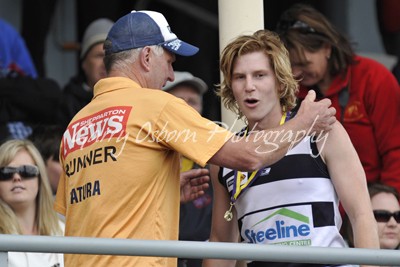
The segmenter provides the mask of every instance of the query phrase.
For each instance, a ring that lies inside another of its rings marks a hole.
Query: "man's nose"
[[[252,91],[256,89],[255,85],[252,79],[250,78],[246,78],[245,89],[247,91]]]

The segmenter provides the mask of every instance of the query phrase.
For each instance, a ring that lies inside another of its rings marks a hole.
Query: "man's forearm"
[[[280,126],[272,129],[266,129],[258,131],[250,131],[248,135],[244,136],[234,136],[209,160],[213,164],[243,171],[253,171],[259,169],[264,166],[273,164],[280,159],[294,146],[304,139],[306,135],[311,133],[312,126],[313,125],[300,117],[297,117]]]
[[[246,141],[246,145],[249,146],[250,151],[254,151],[253,155],[259,163],[259,168],[266,165],[270,165],[281,159],[287,152],[304,139],[305,136],[312,134],[312,124],[310,124],[300,118],[293,118],[293,119],[282,125],[273,129],[267,129],[259,131],[250,132]]]

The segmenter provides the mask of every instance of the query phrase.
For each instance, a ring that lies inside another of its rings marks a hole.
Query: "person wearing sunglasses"
[[[289,51],[293,73],[299,81],[300,85],[298,96],[301,101],[310,89],[316,90],[318,99],[329,98],[337,111],[336,117],[346,129],[363,165],[368,183],[379,182],[393,186],[400,191],[400,165],[397,161],[400,157],[400,90],[396,79],[390,71],[381,64],[371,59],[359,56],[355,53],[349,40],[341,33],[335,27],[325,16],[312,7],[304,4],[296,4],[285,11],[281,16],[276,29]]]
[[[398,249],[400,242],[400,215],[399,194],[397,190],[393,187],[382,184],[373,184],[368,187],[370,193],[371,201],[372,206],[375,218],[378,224],[378,231],[380,242],[380,249]]]
[[[373,211],[374,216],[377,223],[379,240],[380,249],[399,249],[400,241],[400,207],[399,202],[400,200],[399,193],[394,187],[380,183],[372,183],[368,185],[368,190]],[[346,216],[343,223],[342,231],[349,247],[354,247],[354,243],[352,227],[347,216]],[[398,267],[400,265],[392,266],[393,267]]]
[[[51,189],[46,172],[46,168],[40,153],[31,141],[14,139],[5,142],[0,147],[0,234],[41,235],[63,235],[64,225],[58,218],[57,214],[53,209],[53,199]],[[54,253],[40,253],[8,252],[9,267],[38,267],[63,266],[63,255]]]

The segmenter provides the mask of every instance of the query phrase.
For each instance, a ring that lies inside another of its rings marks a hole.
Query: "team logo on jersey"
[[[226,179],[226,186],[229,192],[231,192],[233,189],[233,185],[235,181],[235,177],[233,174],[232,176]],[[247,183],[248,181],[249,173],[247,172],[242,172],[240,176],[240,185],[243,185]],[[259,176],[265,176],[269,174],[271,170],[272,169],[268,167],[266,168],[261,169]],[[226,175],[226,170],[228,170],[230,169],[226,169],[224,174],[222,175]]]
[[[121,138],[126,135],[126,124],[132,107],[126,106],[117,106],[105,109],[76,121],[75,121],[69,125],[63,136],[62,143],[62,155],[64,158],[70,153],[78,149],[89,146],[95,142],[99,142],[113,138]]]
[[[310,217],[287,208],[280,208],[260,220],[254,224],[248,229],[243,230],[245,241],[249,243],[260,243],[286,245],[305,246],[311,246],[311,229],[312,227]]]

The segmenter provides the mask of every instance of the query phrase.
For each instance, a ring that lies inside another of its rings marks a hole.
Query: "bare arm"
[[[210,237],[210,242],[238,242],[239,236],[236,214],[236,212],[233,208],[233,219],[229,222],[224,219],[224,214],[229,208],[230,198],[226,189],[220,183],[218,180],[218,175],[219,167],[211,164],[211,174],[210,172],[214,193],[213,204],[212,221],[212,225]],[[203,267],[231,267],[235,266],[235,260],[204,259],[203,263]]]
[[[334,116],[336,111],[333,107],[329,108],[331,102],[327,98],[318,102],[314,102],[315,98],[315,92],[310,90],[308,95],[302,103],[298,113],[293,119],[283,125],[276,128],[249,134],[246,138],[239,139],[234,136],[222,146],[222,148],[208,161],[213,164],[243,171],[253,171],[267,165],[271,165],[283,157],[287,151],[303,139],[305,136],[314,132],[329,131],[336,120]]]
[[[372,210],[370,199],[367,188],[366,177],[360,161],[356,152],[349,138],[347,133],[340,123],[336,123],[328,134],[325,145],[322,141],[318,143],[318,147],[321,154],[325,160],[333,183],[344,208],[349,217],[353,230],[354,246],[360,248],[370,248],[379,249],[379,240],[377,230],[377,225]]]

